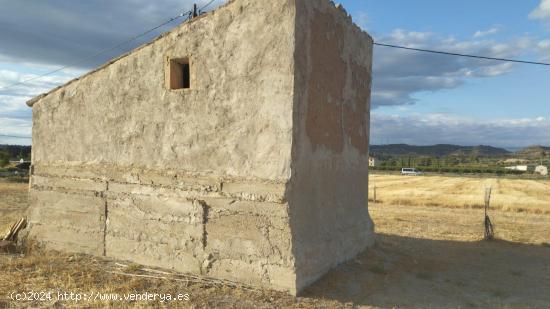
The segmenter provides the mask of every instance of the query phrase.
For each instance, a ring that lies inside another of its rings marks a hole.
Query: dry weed
[[[374,174],[370,176],[369,195],[373,195],[374,185],[377,189],[377,199],[379,203],[408,206],[425,206],[455,208],[483,208],[483,200],[485,188],[489,186],[493,187],[493,194],[491,202],[491,208],[506,211],[539,214],[550,214],[550,180],[535,180],[513,179],[454,177],[434,176],[411,177],[396,175],[388,175]]]

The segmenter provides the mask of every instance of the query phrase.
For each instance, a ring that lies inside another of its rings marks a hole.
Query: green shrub
[[[5,152],[0,152],[0,167],[4,167],[9,164],[9,154]]]

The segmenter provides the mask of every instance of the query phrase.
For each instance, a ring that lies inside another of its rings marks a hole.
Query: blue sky
[[[499,43],[527,38],[542,39],[550,37],[548,24],[529,17],[534,8],[540,4],[540,0],[508,2],[494,0],[449,2],[428,0],[406,1],[397,1],[349,1],[348,6],[359,13],[354,13],[366,19],[361,25],[376,36],[391,32],[396,29],[413,29],[417,32],[431,32],[465,41],[485,39]],[[516,65],[513,72],[487,79],[472,79],[460,88],[437,92],[416,93],[415,97],[422,103],[416,106],[404,109],[395,109],[391,112],[451,113],[463,116],[488,117],[539,117],[543,113],[550,116],[550,105],[548,99],[548,89],[542,80],[550,81],[550,68],[525,65]],[[544,61],[536,54],[527,49],[517,57]],[[523,100],[528,100],[528,108],[523,104],[517,104]],[[444,58],[447,56],[431,56]],[[384,49],[377,49],[382,53]]]
[[[523,65],[459,58],[376,47],[374,56],[371,143],[406,143],[422,145],[440,143],[471,145],[485,144],[503,147],[518,147],[540,144],[550,145],[550,67]],[[341,1],[356,23],[371,34],[377,42],[472,54],[550,62],[550,0],[525,0],[521,1],[479,0],[448,1],[424,0],[347,0]],[[192,1],[186,0],[148,1],[144,0],[92,1],[55,0],[45,1],[35,0],[19,1],[0,0],[0,88],[73,62],[118,43],[136,34],[155,26],[180,11],[191,7]],[[85,72],[111,58],[153,38],[157,32],[133,44],[82,65],[24,85],[0,91],[0,135],[28,136],[31,132],[31,110],[23,103],[28,99]],[[31,140],[0,137],[0,143],[28,144]],[[223,0],[218,0],[213,6],[221,4]],[[159,32],[170,30],[169,26]]]
[[[380,102],[374,95],[373,125],[371,137],[374,143],[394,143],[405,142],[419,144],[442,143],[473,144],[488,144],[506,147],[515,147],[536,144],[548,144],[550,140],[550,108],[548,83],[550,79],[550,67],[500,64],[492,62],[477,61],[457,63],[447,68],[442,67],[460,59],[450,59],[442,55],[423,55],[414,53],[406,56],[412,61],[413,72],[402,70],[401,77],[410,76],[403,88],[409,89],[402,94],[400,102]],[[406,1],[387,0],[383,1],[345,1],[346,6],[357,22],[374,36],[376,41],[410,46],[491,56],[527,59],[535,61],[549,61],[550,57],[550,1],[509,1],[487,0],[440,1],[428,0]],[[386,61],[408,66],[406,62],[388,58],[402,56],[379,46],[375,51],[374,92],[400,88],[397,77],[380,81],[377,76],[388,74],[399,76],[399,69],[380,63]],[[417,76],[414,72],[419,63],[426,71]],[[429,76],[433,83],[421,82],[424,76]]]

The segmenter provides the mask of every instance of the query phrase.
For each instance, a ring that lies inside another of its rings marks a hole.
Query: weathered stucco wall
[[[266,1],[236,0],[214,12],[188,22],[155,41],[100,69],[33,101],[33,161],[31,183],[30,235],[51,248],[99,255],[278,289],[297,293],[332,267],[352,257],[372,243],[372,226],[367,207],[368,138],[372,39],[357,28],[346,15],[329,1],[283,0]],[[167,62],[171,58],[188,58],[191,65],[191,89],[169,90],[165,82]]]
[[[317,279],[331,268],[355,256],[374,242],[372,222],[368,213],[368,157],[372,52],[372,39],[353,24],[350,17],[343,10],[335,8],[329,1],[297,1],[295,71],[294,124],[294,138],[292,154],[292,176],[287,194],[290,208],[290,218],[293,241],[293,251],[296,261],[298,290]]]
[[[33,106],[33,159],[35,164],[112,164],[118,166],[136,166],[154,169],[172,169],[223,176],[253,178],[286,181],[290,176],[290,163],[292,120],[294,5],[288,0],[266,1],[239,0],[182,26],[156,41],[98,71],[44,97]],[[168,90],[165,85],[165,62],[167,57],[176,58],[190,57],[191,64],[191,89]]]
[[[295,277],[287,203],[283,197],[290,174],[292,129],[294,30],[295,8],[292,1],[283,0],[269,1],[239,0],[185,24],[150,44],[35,101],[33,108],[33,172],[31,187],[30,235],[52,248],[100,255],[295,292]],[[165,64],[168,59],[189,57],[191,64],[191,89],[168,90],[165,83]]]

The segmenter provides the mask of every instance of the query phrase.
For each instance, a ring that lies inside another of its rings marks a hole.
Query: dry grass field
[[[122,267],[114,261],[86,256],[33,250],[16,255],[0,255],[0,308],[53,307],[79,307],[100,308],[105,307],[247,308],[342,308],[346,307],[377,308],[550,308],[550,215],[528,211],[523,212],[494,210],[490,212],[498,241],[483,241],[483,210],[458,204],[438,208],[441,203],[432,203],[426,207],[419,202],[414,203],[388,204],[381,190],[383,203],[371,203],[370,211],[376,225],[377,239],[376,246],[358,257],[332,271],[297,298],[281,293],[265,290],[256,290],[213,283],[187,282],[182,275],[152,273],[139,266],[126,263],[130,267]],[[189,293],[189,301],[171,302],[77,302],[73,301],[15,302],[9,299],[9,293],[28,291],[63,291],[85,293]],[[0,183],[0,222],[12,220],[23,214],[26,208],[26,185]],[[399,178],[406,184],[414,180],[420,192],[436,191],[440,189],[431,177],[400,177],[389,180],[399,187]],[[457,186],[472,179],[441,179],[445,189],[453,180]],[[505,188],[513,187],[521,192],[521,186],[510,183]],[[382,180],[376,175],[373,180]]]
[[[491,207],[505,211],[524,212],[539,214],[543,213],[550,214],[550,179],[546,180],[511,179],[489,178],[430,176],[407,176],[374,174],[370,176],[369,191],[372,199],[375,186],[376,188],[378,201],[386,204],[414,206],[436,206],[462,208],[483,208],[483,195],[486,187],[492,187],[492,198]]]
[[[12,223],[17,220],[26,209],[27,205],[27,190],[28,186],[27,184],[4,182],[0,181],[0,233],[3,233],[4,229],[8,227]]]

